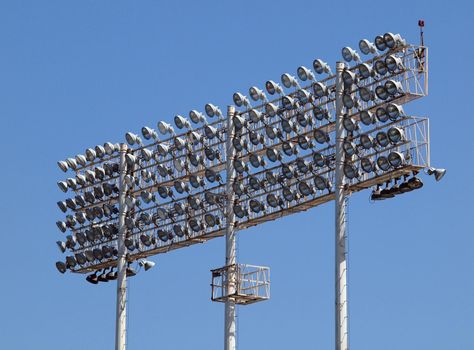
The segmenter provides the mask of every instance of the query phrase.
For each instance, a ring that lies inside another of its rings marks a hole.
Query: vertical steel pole
[[[229,106],[227,110],[227,124],[226,147],[226,193],[227,197],[226,208],[226,263],[225,265],[229,267],[227,273],[226,288],[228,295],[234,294],[237,280],[236,271],[236,241],[234,225],[235,219],[235,215],[233,211],[233,203],[235,199],[235,195],[233,191],[232,183],[235,178],[235,170],[233,164],[233,159],[235,155],[235,151],[232,145],[232,139],[234,135],[233,118],[235,111],[234,106]],[[234,298],[227,298],[225,305],[225,329],[224,350],[236,350],[236,308]]]
[[[346,231],[346,212],[344,186],[344,159],[343,144],[345,135],[345,131],[343,127],[343,85],[342,74],[344,67],[344,63],[337,61],[336,68],[336,158],[335,181],[335,261],[336,265],[335,270],[335,320],[336,350],[348,350],[349,346],[348,341],[348,316],[347,293],[347,270]]]
[[[126,190],[125,178],[126,172],[126,160],[127,144],[120,144],[120,162],[119,167],[120,171],[119,184],[119,229],[117,243],[118,241],[118,259],[117,268],[118,272],[117,283],[116,325],[115,350],[126,350],[126,295],[127,289],[126,282],[126,268],[127,268],[125,240],[126,233],[125,228],[126,204],[125,206]]]

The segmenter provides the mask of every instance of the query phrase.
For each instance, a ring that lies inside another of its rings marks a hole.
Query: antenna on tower
[[[423,29],[425,24],[423,19],[418,20],[418,25],[420,29],[420,46],[416,51],[416,53],[418,57],[417,65],[419,72],[419,73],[423,73],[425,69],[425,55],[424,38],[424,34]]]
[[[418,26],[420,27],[420,44],[423,48],[424,44],[424,34],[423,30],[424,24],[425,26],[424,20],[420,19],[418,22]]]

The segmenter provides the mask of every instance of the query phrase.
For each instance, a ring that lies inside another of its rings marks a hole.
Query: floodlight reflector
[[[272,162],[280,161],[282,158],[280,154],[277,149],[271,148],[267,148],[266,153],[267,158]]]
[[[374,100],[375,96],[373,92],[369,88],[365,87],[361,87],[359,90],[359,95],[361,99],[365,102],[369,102],[373,100]]]
[[[391,143],[396,144],[404,139],[404,133],[402,129],[397,127],[392,127],[388,129],[387,134],[389,139]]]
[[[343,59],[347,62],[356,61],[360,61],[360,58],[356,51],[349,47],[344,47],[342,50],[342,55]]]
[[[218,223],[218,218],[212,214],[208,213],[204,215],[204,218],[205,222],[208,227],[213,227],[217,225]]]
[[[212,117],[216,116],[218,117],[222,116],[222,113],[218,107],[210,103],[209,103],[205,105],[205,111],[208,116],[212,118]]]
[[[342,77],[345,87],[349,87],[356,83],[357,83],[357,78],[355,73],[347,69],[344,69],[342,73]]]
[[[369,77],[373,76],[373,67],[366,63],[363,63],[358,66],[358,70],[360,78],[365,79],[369,78]]]
[[[57,183],[57,184],[61,191],[63,191],[65,194],[68,190],[68,185],[66,181],[60,181],[58,182]]]
[[[364,172],[369,173],[373,172],[375,170],[373,162],[368,158],[364,158],[366,157],[363,158],[362,157],[360,161],[361,167],[364,171]]]
[[[384,123],[388,121],[389,117],[385,108],[383,107],[378,107],[376,110],[376,116],[379,121]]]
[[[359,116],[360,120],[364,125],[369,126],[374,123],[375,123],[375,118],[371,111],[363,110],[365,111],[361,111]]]
[[[282,94],[283,92],[283,91],[280,85],[275,82],[271,80],[270,80],[266,82],[265,85],[267,91],[270,95],[274,95],[275,93]]]
[[[165,121],[159,121],[157,125],[159,130],[162,135],[170,134],[174,134],[174,130],[172,126],[170,124],[163,122]]]
[[[363,148],[367,150],[371,149],[374,145],[373,143],[373,139],[370,135],[364,134],[363,133],[360,137],[360,143],[362,147]]]
[[[233,100],[235,105],[239,107],[240,107],[243,105],[247,107],[250,105],[250,104],[246,96],[245,96],[239,92],[237,92],[233,94]]]
[[[141,144],[141,142],[140,138],[136,134],[129,132],[128,131],[125,135],[126,140],[129,145],[140,144]],[[87,154],[88,153],[86,150],[86,157],[88,157],[89,158]],[[95,158],[95,153],[94,151],[94,157],[92,158]]]
[[[318,190],[322,190],[321,191],[326,189],[329,188],[329,184],[328,180],[325,177],[318,175],[314,177],[314,184]]]
[[[327,163],[327,161],[324,155],[318,152],[317,152],[313,154],[313,160],[314,164],[318,167],[324,167]]]
[[[378,168],[384,171],[388,171],[389,170],[391,166],[386,156],[379,156],[381,157],[377,158],[377,164]]]
[[[298,145],[304,150],[308,149],[308,148],[312,147],[310,140],[306,136],[300,135],[298,138]]]
[[[306,197],[312,194],[313,193],[313,189],[304,181],[302,181],[298,183],[298,189],[302,196]]]
[[[255,101],[261,100],[266,101],[267,99],[263,91],[260,89],[254,86],[250,88],[249,89],[249,94],[252,100]]]
[[[380,51],[384,51],[387,47],[386,43],[385,42],[384,37],[380,35],[378,35],[377,37],[376,35],[375,42],[376,48]]]
[[[69,167],[66,161],[58,161],[57,164],[60,169],[64,172],[67,172]]]
[[[384,86],[380,85],[381,86],[377,86],[375,90],[375,93],[378,98],[382,100],[387,100],[389,96],[388,92],[387,91]]]
[[[267,202],[270,207],[275,208],[281,205],[281,199],[274,194],[268,194],[266,200],[267,198]]]
[[[345,175],[348,179],[353,179],[359,176],[358,171],[352,164],[345,163],[344,166],[343,170]]]
[[[320,82],[315,82],[313,85],[313,90],[315,94],[318,98],[328,95],[328,91],[327,87],[324,83]]]
[[[253,109],[252,108],[249,112],[249,116],[250,120],[254,123],[257,123],[263,119],[263,115],[260,111]]]
[[[77,168],[77,160],[76,162],[75,158],[68,158],[66,161],[67,165],[68,163],[69,168],[73,169],[71,170],[76,170]]]
[[[190,129],[191,127],[191,125],[189,121],[184,117],[180,115],[176,115],[174,118],[174,122],[177,128],[180,129],[187,128],[185,129]]]
[[[268,116],[273,117],[278,113],[278,106],[272,103],[266,103],[265,106],[265,111]]]
[[[295,77],[291,75],[288,73],[284,73],[283,75],[282,73],[281,80],[282,84],[287,88],[295,87],[299,87],[299,84]]]
[[[233,206],[233,210],[235,214],[238,218],[244,218],[247,214],[246,210],[241,206],[243,205],[238,204]]]
[[[298,151],[295,145],[291,142],[283,142],[282,147],[283,152],[288,156],[290,156],[294,155],[298,153]]]
[[[389,142],[389,141],[388,137],[386,133],[382,131],[381,131],[376,134],[376,140],[379,146],[384,147],[388,146]]]
[[[356,154],[357,153],[357,149],[356,145],[352,142],[348,141],[344,141],[343,146],[344,151],[346,154],[346,155],[350,157]]]
[[[297,74],[300,80],[303,81],[309,80],[313,80],[315,79],[314,75],[311,70],[303,66],[300,66],[297,70]]]
[[[283,107],[287,110],[291,110],[297,108],[298,106],[297,100],[289,96],[284,96],[282,99],[282,103]]]
[[[359,48],[361,52],[365,55],[371,54],[375,54],[377,53],[377,49],[375,45],[373,43],[366,39],[363,39],[359,41]]]
[[[401,58],[398,57],[394,55],[390,55],[385,58],[385,63],[389,72],[395,72],[398,70],[404,69],[403,68],[403,64]]]
[[[326,73],[331,74],[331,70],[328,64],[320,59],[315,59],[313,62],[313,67],[316,73],[319,74]]]
[[[391,49],[397,46],[400,46],[405,44],[405,42],[400,35],[401,34],[395,34],[388,32],[384,34],[383,38],[385,43],[387,47]]]
[[[393,152],[391,152],[388,156],[388,160],[391,166],[395,168],[396,168],[404,164],[405,160],[405,158],[403,154],[399,152],[395,151]]]
[[[112,155],[114,152],[118,151],[118,146],[109,142],[105,142],[107,143],[104,143],[104,148],[106,152],[108,155]]]
[[[318,120],[321,121],[325,119],[329,119],[329,114],[327,110],[322,108],[318,106],[315,106],[313,110],[314,117]]]
[[[383,60],[379,60],[375,62],[374,66],[375,70],[378,74],[383,76],[383,75],[387,74],[388,70],[388,69],[384,61]]]
[[[402,85],[401,82],[393,80],[387,80],[384,85],[385,89],[389,95],[394,96],[400,93],[403,93]]]
[[[263,204],[260,201],[253,199],[249,202],[250,209],[255,213],[258,213],[264,209],[264,208]]]
[[[59,261],[55,263],[55,265],[57,269],[60,273],[64,274],[67,270],[66,264],[63,262]]]
[[[328,143],[330,140],[329,134],[326,132],[320,129],[315,129],[313,135],[317,143],[318,142],[320,144]]]
[[[343,96],[343,105],[348,109],[349,109],[353,108],[356,104],[356,102],[351,95],[352,94],[344,93]]]
[[[196,110],[192,110],[189,112],[189,116],[192,122],[196,124],[206,122],[206,119],[204,115]]]
[[[404,112],[402,106],[393,103],[389,103],[386,108],[388,116],[391,118],[389,119],[395,120],[399,117],[404,114]]]

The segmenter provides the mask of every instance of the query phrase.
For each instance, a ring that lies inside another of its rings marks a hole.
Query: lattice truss
[[[224,116],[216,106],[206,105],[207,118],[195,109],[189,115],[195,127],[183,116],[175,116],[176,132],[172,126],[160,121],[158,125],[160,134],[148,127],[142,128],[143,140],[132,132],[125,135],[130,148],[126,156],[127,170],[127,235],[126,244],[130,261],[198,243],[223,235],[226,222],[226,182],[231,181],[235,197],[233,206],[238,230],[319,205],[334,199],[335,139],[335,78],[323,61],[314,60],[315,73],[328,73],[318,81],[313,72],[303,66],[298,69],[299,81],[287,73],[282,76],[283,87],[272,81],[266,82],[266,89],[272,99],[268,100],[264,92],[254,87],[249,90],[254,107],[243,94],[234,93],[235,114]],[[364,62],[348,65],[343,74],[345,91],[343,98],[345,109],[344,126],[346,135],[344,144],[346,187],[348,191],[357,191],[383,184],[394,179],[407,182],[407,177],[429,165],[429,136],[427,119],[412,116],[404,112],[402,105],[427,94],[428,53],[426,48],[400,44]],[[57,184],[63,191],[72,193],[72,197],[57,203],[67,218],[57,222],[59,229],[67,234],[66,240],[56,242],[66,256],[65,261],[56,263],[59,271],[86,272],[115,266],[117,253],[119,145],[107,143],[87,150],[85,154],[57,163],[65,171],[72,170],[75,175]],[[236,174],[235,178],[226,179],[226,167],[232,167]],[[234,128],[234,137],[228,141],[228,125]]]

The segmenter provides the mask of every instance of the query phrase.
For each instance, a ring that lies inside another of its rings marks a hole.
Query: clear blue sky
[[[224,107],[232,101],[232,93],[274,79],[287,71],[294,74],[298,65],[309,65],[317,56],[334,65],[343,46],[357,47],[358,40],[389,31],[402,33],[410,42],[418,43],[418,18],[426,20],[426,42],[430,49],[430,96],[406,106],[407,113],[431,117],[432,164],[449,170],[442,183],[426,176],[423,190],[375,204],[368,203],[368,193],[358,193],[351,198],[349,216],[350,291],[350,340],[352,349],[379,350],[468,350],[474,348],[473,175],[473,124],[472,108],[473,6],[471,1],[397,1],[388,2],[278,1],[90,1],[0,1],[0,89],[1,147],[4,151],[0,180],[3,185],[0,204],[3,274],[0,291],[0,349],[97,350],[114,348],[115,284],[90,285],[82,275],[59,275],[53,264],[61,256],[54,242],[62,237],[54,222],[62,216],[54,203],[63,197],[55,184],[62,176],[55,162],[106,141],[121,141],[127,130],[138,132],[143,125],[155,126],[159,120],[171,121],[175,113],[186,114],[191,108],[202,109],[208,101]],[[332,349],[334,343],[333,298],[334,213],[333,203],[239,233],[239,261],[272,267],[272,300],[239,309],[238,338],[240,349]],[[155,269],[131,279],[129,311],[129,349],[223,349],[223,305],[210,302],[210,269],[224,265],[224,241],[220,239],[157,257]]]

